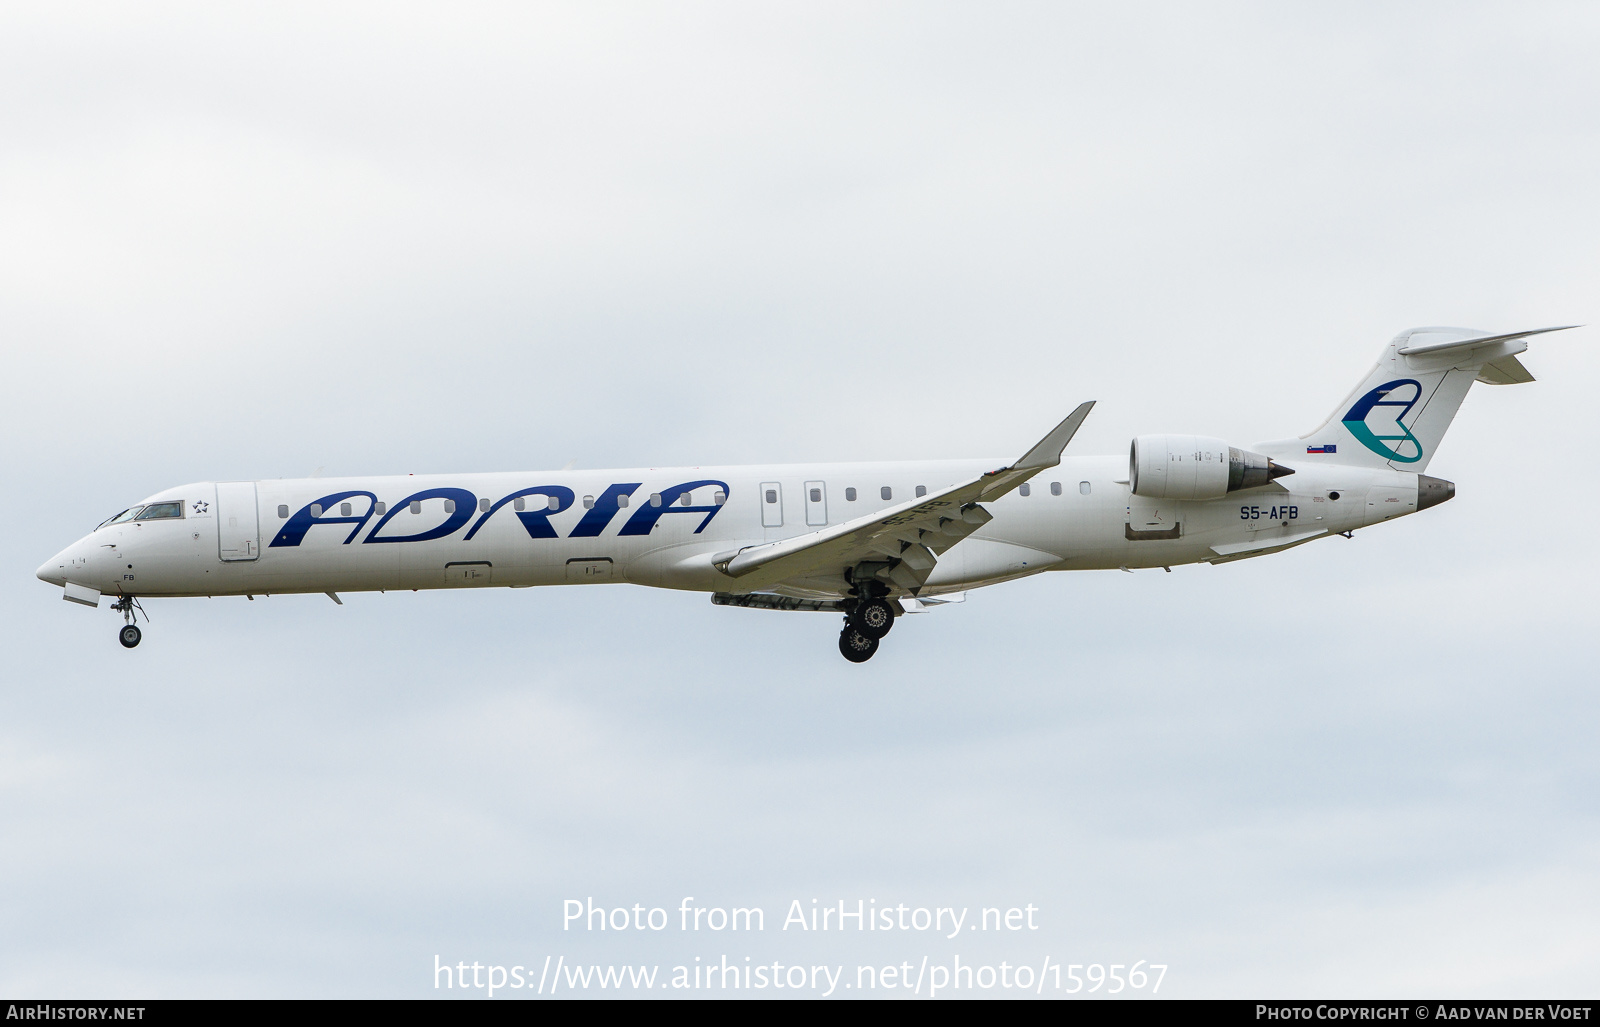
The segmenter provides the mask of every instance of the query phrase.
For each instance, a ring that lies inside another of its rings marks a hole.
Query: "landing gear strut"
[[[111,610],[123,613],[125,624],[119,631],[119,643],[126,648],[135,648],[142,640],[142,632],[136,623],[137,615],[143,613],[142,607],[134,597],[124,596],[111,605]]]
[[[860,663],[871,658],[878,651],[880,640],[892,629],[897,611],[887,598],[887,588],[878,582],[861,582],[852,587],[852,594],[860,597],[845,603],[847,612],[839,643],[840,651],[849,662]]]

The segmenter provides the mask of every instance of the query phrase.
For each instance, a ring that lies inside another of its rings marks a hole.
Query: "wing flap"
[[[785,571],[801,574],[850,554],[858,559],[871,555],[895,558],[908,545],[923,544],[922,533],[946,520],[966,522],[961,516],[963,506],[976,500],[987,476],[982,476],[868,516],[807,534],[743,550],[716,565],[725,573],[737,578],[782,560],[791,560]],[[795,559],[809,553],[810,559]]]
[[[921,587],[941,555],[993,518],[979,503],[999,498],[1043,469],[1058,465],[1062,452],[1094,405],[1092,401],[1083,403],[1015,463],[869,515],[803,535],[714,557],[713,565],[733,579],[760,573],[756,578],[766,585],[825,572],[838,573],[868,561],[883,564],[873,572],[907,590]]]

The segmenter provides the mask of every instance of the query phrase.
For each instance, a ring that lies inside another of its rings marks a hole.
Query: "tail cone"
[[[1417,507],[1419,511],[1442,503],[1454,497],[1456,488],[1453,482],[1423,474],[1418,474],[1418,498]]]

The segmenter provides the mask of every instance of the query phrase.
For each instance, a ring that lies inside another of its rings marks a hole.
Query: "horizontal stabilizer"
[[[1483,366],[1475,380],[1482,383],[1496,385],[1529,383],[1536,379],[1514,354],[1493,361]]]
[[[1482,335],[1459,339],[1447,339],[1435,341],[1423,341],[1398,349],[1399,354],[1407,356],[1428,355],[1443,355],[1448,351],[1462,351],[1520,339],[1539,334],[1581,327],[1577,325],[1567,325],[1496,335]],[[1436,333],[1428,330],[1418,330],[1411,338],[1425,340]]]

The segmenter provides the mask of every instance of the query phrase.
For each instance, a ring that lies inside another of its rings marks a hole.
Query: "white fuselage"
[[[851,520],[991,469],[995,460],[756,466],[266,480],[252,483],[197,483],[164,490],[143,502],[181,501],[182,516],[108,523],[62,551],[38,570],[44,580],[128,596],[198,596],[619,582],[711,592],[769,591],[802,597],[837,598],[849,589],[843,573],[798,584],[727,575],[714,566],[713,557]],[[1152,567],[1243,558],[1401,516],[1418,510],[1418,475],[1394,470],[1315,464],[1265,486],[1206,501],[1157,500],[1130,495],[1126,457],[1067,457],[1020,489],[986,505],[994,519],[942,555],[920,594],[926,598],[1044,571]]]

